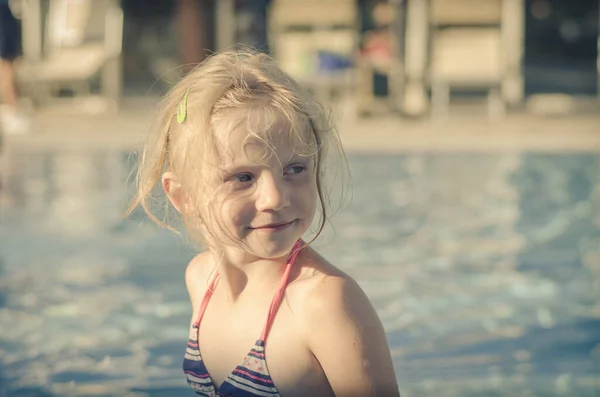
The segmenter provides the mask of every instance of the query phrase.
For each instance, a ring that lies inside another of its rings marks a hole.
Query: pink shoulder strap
[[[220,274],[216,271],[205,293],[199,309],[197,318],[194,324],[194,326],[198,327],[205,312],[210,299],[213,293],[216,282]]]
[[[284,293],[287,286],[291,269],[299,253],[303,247],[303,242],[300,238],[295,244],[288,258],[287,264],[279,287],[274,296],[270,306],[266,323],[261,335],[260,340],[265,342],[275,317],[275,316],[283,298]]]
[[[303,242],[300,238],[295,244],[288,258],[287,265],[281,280],[280,285],[273,298],[270,306],[266,323],[261,335],[260,339],[266,341],[267,336],[279,307],[283,298],[284,293],[287,286],[291,269],[299,253],[303,247]],[[219,277],[219,273],[216,271],[205,293],[199,309],[197,319],[193,325],[198,328],[214,290],[214,288]]]

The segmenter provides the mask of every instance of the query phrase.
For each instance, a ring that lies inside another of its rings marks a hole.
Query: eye
[[[245,183],[251,182],[253,180],[253,176],[251,174],[247,173],[241,173],[233,176],[229,179],[236,182]]]
[[[306,170],[306,166],[300,164],[296,164],[288,167],[284,170],[284,174],[287,175],[295,175],[301,173]]]

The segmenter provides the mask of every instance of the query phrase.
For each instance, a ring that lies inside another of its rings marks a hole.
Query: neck
[[[259,258],[248,258],[246,254],[242,253],[237,250],[226,250],[220,253],[213,252],[217,264],[216,268],[220,275],[218,283],[220,295],[224,296],[230,303],[235,303],[244,295],[248,293],[252,294],[261,291],[271,291],[279,285],[287,264],[288,255],[278,258],[269,259]]]

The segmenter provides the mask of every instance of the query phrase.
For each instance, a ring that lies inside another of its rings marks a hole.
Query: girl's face
[[[230,132],[219,137],[222,153],[222,160],[214,182],[217,193],[209,209],[212,214],[217,217],[223,231],[249,254],[259,258],[278,258],[288,254],[297,240],[308,230],[315,215],[317,202],[316,166],[313,157],[301,156],[296,153],[286,134],[272,134],[276,137],[274,141],[266,143],[252,137],[247,140],[248,132],[242,122]],[[274,123],[273,128],[287,128],[284,122]]]

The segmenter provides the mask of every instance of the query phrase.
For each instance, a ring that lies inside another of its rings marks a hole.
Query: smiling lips
[[[289,221],[291,222],[279,223],[274,223],[265,225],[258,227],[251,227],[251,229],[256,230],[279,230],[284,228],[292,224],[295,221]]]

